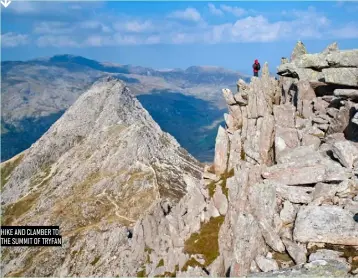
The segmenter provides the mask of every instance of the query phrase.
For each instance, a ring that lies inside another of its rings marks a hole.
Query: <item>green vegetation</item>
[[[311,254],[316,252],[317,250],[322,249],[327,249],[336,251],[341,252],[344,254],[341,256],[347,260],[351,257],[354,258],[354,257],[358,257],[358,251],[355,246],[350,246],[338,245],[330,244],[326,243],[323,247],[313,246],[312,248],[308,249],[308,253]],[[358,269],[358,260],[353,260],[351,264],[351,272],[352,272],[357,269]]]
[[[3,211],[2,217],[1,222],[2,220],[2,225],[11,225],[12,222],[27,212],[36,202],[36,201],[40,194],[40,192],[34,192],[22,198],[18,201],[14,203],[7,206]]]
[[[241,160],[245,161],[244,160],[246,159],[246,155],[242,146],[241,151]]]
[[[220,182],[220,185],[223,193],[228,199],[228,189],[226,185],[226,183],[227,179],[234,176],[234,169],[232,169],[228,172],[225,172],[225,173],[221,175],[220,180],[217,182]],[[213,181],[207,185],[207,188],[209,192],[209,196],[212,198],[215,193],[216,187],[216,182]]]
[[[146,270],[146,269],[144,266],[142,270],[137,272],[137,277],[147,277]]]
[[[215,192],[216,188],[216,183],[213,181],[208,185],[207,186],[209,192],[209,196],[212,198]]]
[[[93,266],[99,261],[100,257],[96,256],[98,257],[95,257],[93,261],[91,263],[92,267]]]
[[[226,173],[222,174],[221,179],[222,180],[221,185],[222,191],[224,195],[228,198],[228,189],[226,185],[227,179],[233,177],[234,175],[234,169],[232,169],[228,172],[224,172]]]
[[[1,250],[1,261],[4,262],[5,258],[9,255],[10,251],[9,248],[6,248],[2,247]]]
[[[179,270],[179,266],[177,265],[176,264],[174,272],[166,272],[160,277],[176,277],[176,274]]]
[[[164,261],[162,258],[158,263],[156,267],[158,268],[159,267],[164,266]]]
[[[13,272],[7,274],[8,277],[24,277],[28,276],[25,274],[34,264],[34,260],[42,253],[43,249],[44,248],[39,247],[35,247],[28,253],[27,253],[25,258],[24,259],[24,265],[19,269]],[[46,252],[45,255],[46,257]]]
[[[103,173],[98,171],[95,171],[88,175],[86,179],[75,185],[67,192],[67,196],[56,200],[51,209],[52,210],[51,217],[51,221],[56,221],[57,218],[68,223],[74,223],[72,233],[86,229],[91,226],[94,225],[104,219],[111,221],[120,221],[120,223],[126,222],[128,221],[123,220],[115,215],[115,206],[109,199],[108,195],[104,195],[95,197],[90,195],[88,193],[92,186],[105,177]],[[83,213],[84,206],[90,210],[86,214]]]
[[[214,167],[213,163],[207,170],[209,173],[215,174]]]
[[[121,133],[126,127],[125,125],[121,124],[116,124],[118,125],[114,125],[109,128],[108,132],[110,136],[117,135]]]
[[[83,141],[85,137],[81,136],[76,136],[75,141],[77,144],[83,143],[81,142]]]
[[[194,267],[198,266],[199,267],[204,267],[204,265],[200,264],[198,261],[193,258],[190,258],[184,265],[181,270],[182,272],[187,271],[189,266],[194,268]]]
[[[3,189],[9,177],[15,168],[19,165],[22,160],[24,156],[24,154],[21,154],[12,161],[6,162],[1,165],[1,190]]]
[[[295,265],[289,254],[285,253],[279,253],[272,250],[271,250],[273,254],[273,259],[275,259],[280,267],[281,267],[285,264],[282,263],[287,263],[291,266]]]
[[[36,185],[39,187],[41,187],[47,184],[51,179],[51,177],[49,176],[51,172],[51,166],[49,165],[42,165],[44,166],[40,167],[40,172],[32,177],[30,183],[30,189],[33,189]]]
[[[153,249],[152,249],[147,246],[145,246],[144,252],[147,253],[146,263],[148,264],[151,263],[150,256],[151,252],[152,254]]]
[[[219,254],[218,236],[220,228],[224,221],[225,217],[224,216],[220,216],[215,218],[211,218],[207,223],[202,223],[199,233],[193,233],[190,237],[185,243],[184,250],[185,253],[193,255],[194,254],[202,254],[205,260],[204,266],[210,265],[216,258]],[[186,263],[190,265],[190,263],[197,264],[192,260],[190,260]]]

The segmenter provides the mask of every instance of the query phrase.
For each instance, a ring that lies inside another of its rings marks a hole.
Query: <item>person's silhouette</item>
[[[258,77],[258,73],[260,69],[260,64],[257,59],[254,61],[253,67],[252,65],[253,69],[253,72],[254,76]]]

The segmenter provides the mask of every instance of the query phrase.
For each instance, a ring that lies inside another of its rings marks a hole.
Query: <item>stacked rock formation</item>
[[[279,275],[343,275],[357,274],[358,248],[358,127],[357,123],[358,99],[358,50],[339,51],[334,43],[321,54],[306,54],[303,43],[299,42],[293,52],[291,63],[286,58],[278,68],[279,80],[269,76],[267,63],[263,66],[262,78],[253,77],[250,84],[246,84],[241,80],[237,83],[238,91],[235,95],[228,88],[222,91],[231,113],[225,115],[226,129],[220,128],[217,136],[214,169],[216,175],[233,172],[234,176],[227,179],[228,203],[225,220],[220,230],[219,242],[220,254],[216,262],[223,265],[218,275],[228,273],[232,276],[253,275]]]

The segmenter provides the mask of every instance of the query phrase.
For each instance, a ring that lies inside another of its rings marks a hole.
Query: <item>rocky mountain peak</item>
[[[307,54],[307,51],[305,46],[302,41],[298,41],[295,46],[291,55],[291,61],[292,61],[304,54]]]
[[[93,224],[100,219],[115,217],[132,223],[141,215],[158,199],[179,200],[186,192],[189,183],[196,183],[201,175],[201,169],[198,162],[183,149],[172,136],[162,131],[136,98],[131,93],[121,80],[111,77],[106,77],[96,83],[76,101],[54,125],[34,144],[22,154],[21,160],[3,185],[2,203],[4,207],[3,222],[7,224],[43,224],[55,221],[66,232],[82,227]],[[25,208],[15,215],[13,211],[26,202]]]

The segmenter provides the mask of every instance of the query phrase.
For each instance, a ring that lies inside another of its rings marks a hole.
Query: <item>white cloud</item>
[[[211,3],[208,4],[208,5],[210,12],[214,15],[222,16],[224,14],[223,11],[215,7],[215,5]]]
[[[150,36],[146,39],[145,44],[158,44],[162,41],[161,40],[160,36],[156,35],[152,35],[154,36]]]
[[[2,34],[1,37],[1,46],[4,47],[14,47],[27,44],[29,43],[29,39],[28,35],[22,34],[18,34],[11,32],[7,32],[9,33]]]
[[[234,39],[238,39],[240,41],[249,42],[253,42],[257,41],[260,42],[264,42],[273,41],[279,37],[280,33],[279,34],[281,23],[270,23],[264,16],[250,17],[252,16],[236,21],[231,30],[232,36]]]
[[[107,45],[106,40],[108,39],[105,37],[97,35],[92,35],[94,36],[90,36],[85,40],[84,45],[89,46],[97,47]]]
[[[30,14],[35,13],[38,9],[39,8],[38,3],[23,1],[25,2],[19,2],[13,1],[13,4],[12,2],[10,6],[9,4],[8,10],[18,14]]]
[[[337,28],[332,30],[331,33],[335,38],[348,39],[358,39],[358,24],[352,22],[343,27]]]
[[[74,40],[73,39],[72,37],[66,36],[60,36],[46,35],[38,38],[36,42],[39,47],[80,47],[80,44]]]
[[[222,5],[220,6],[223,11],[230,13],[238,17],[239,17],[246,13],[247,12],[243,9],[239,7],[234,7],[226,5]]]
[[[66,22],[54,21],[43,21],[45,22],[40,22],[35,24],[34,29],[34,33],[41,34],[66,34],[70,33],[74,31],[74,26]]]
[[[78,39],[78,42],[76,42],[69,40],[71,44],[75,45],[77,47],[97,47],[108,46],[125,45],[152,44],[156,44],[160,43],[161,37],[155,35],[151,35],[147,37],[138,35],[124,35],[120,33],[115,33],[112,35],[93,35],[86,37],[82,39]],[[57,43],[55,40],[51,40],[50,44],[56,47]]]
[[[270,20],[272,14],[255,12],[255,16],[248,16],[252,10],[244,10],[238,7],[223,5],[219,6],[209,3],[208,8],[211,14],[220,15],[224,13],[230,13],[240,18],[222,17],[219,24],[211,24],[204,20],[199,12],[193,8],[173,12],[166,17],[162,16],[144,18],[136,16],[112,14],[108,13],[95,13],[90,20],[86,19],[60,18],[50,21],[44,19],[36,21],[31,34],[19,35],[12,33],[9,39],[4,44],[11,45],[16,43],[11,41],[19,41],[18,44],[29,42],[29,35],[33,36],[32,41],[36,42],[38,46],[43,47],[51,46],[60,47],[99,47],[104,46],[158,44],[183,44],[200,43],[213,44],[217,43],[256,42],[271,42],[283,40],[312,39],[358,38],[358,21],[347,24],[332,24],[330,19],[321,12],[311,7],[305,10],[287,10],[281,13],[280,20]],[[195,22],[194,25],[184,21]],[[73,16],[77,15],[74,10]]]
[[[130,21],[125,23],[124,26],[125,30],[131,32],[139,33],[141,32],[145,32],[153,29],[154,26],[153,25],[150,20],[147,20],[142,22],[138,21]]]
[[[79,22],[77,27],[79,28],[88,29],[99,30],[105,33],[107,33],[111,32],[111,28],[105,24],[102,23],[102,22],[95,20],[88,20],[80,22]]]
[[[199,12],[194,8],[188,8],[184,10],[175,11],[168,15],[170,16],[167,17],[171,18],[175,18],[184,20],[197,22],[201,20],[201,16]]]
[[[99,21],[93,20],[86,20],[84,21],[75,22],[69,23],[71,22],[55,21],[49,21],[37,22],[34,26],[33,32],[36,34],[52,34],[50,35],[58,34],[67,35],[81,33],[95,32],[96,33],[102,32],[103,33],[109,33],[112,31],[110,27],[106,25]]]

